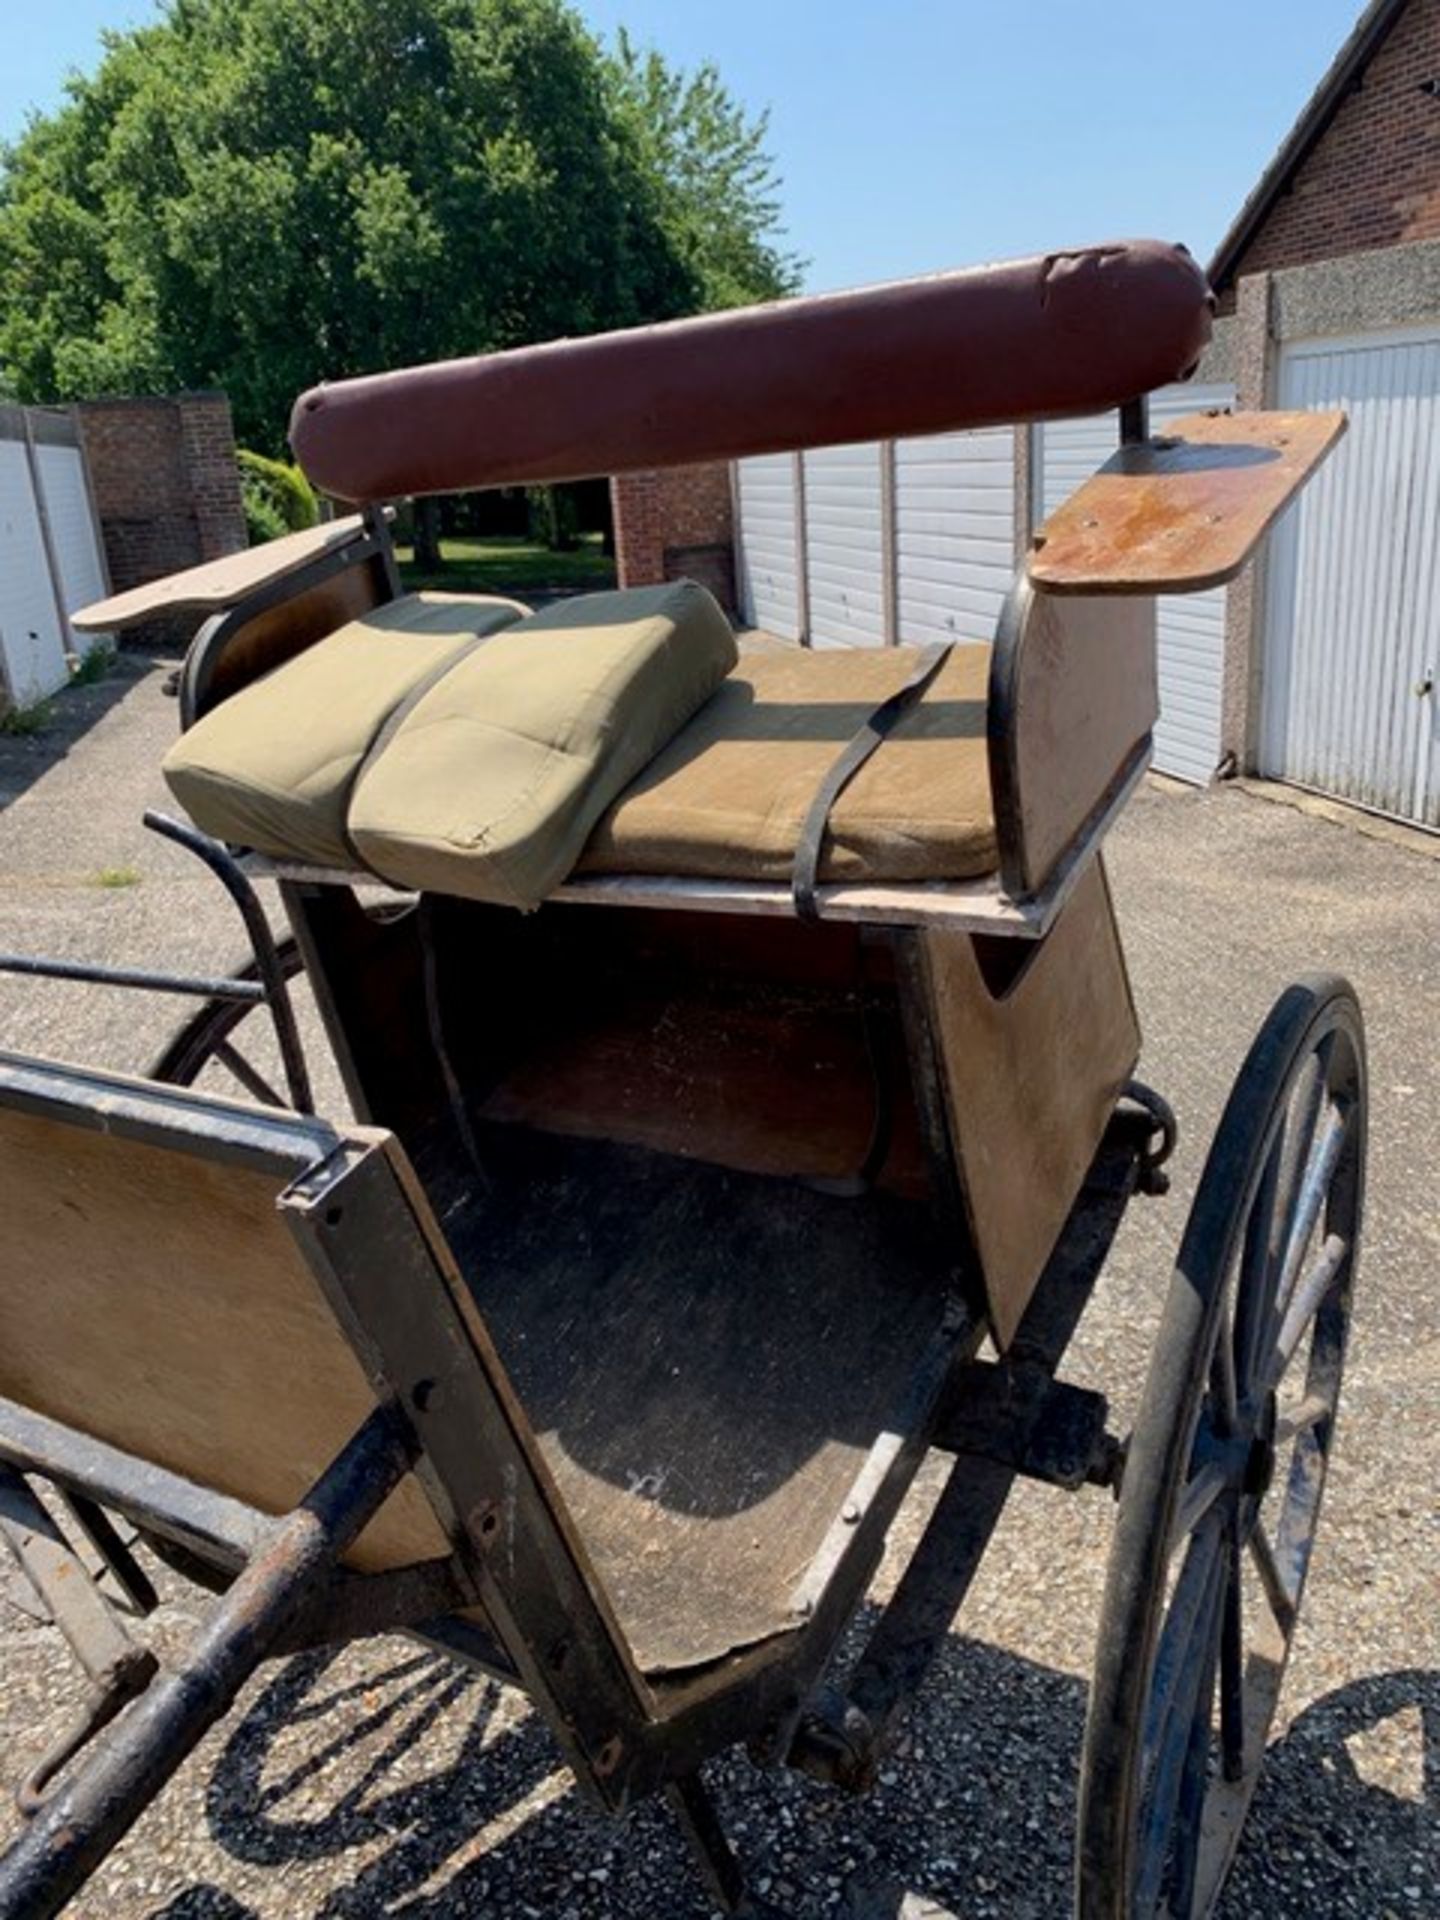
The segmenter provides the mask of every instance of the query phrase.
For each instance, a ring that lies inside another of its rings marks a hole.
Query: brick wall
[[[229,400],[223,393],[192,393],[173,396],[111,399],[83,402],[74,409],[80,422],[113,588],[116,593],[245,547],[246,541]],[[175,621],[144,628],[139,635],[147,644],[189,640],[195,620],[178,615]]]
[[[1423,82],[1440,79],[1440,0],[1412,0],[1365,69],[1359,86],[1342,102],[1330,124],[1237,262],[1237,276],[1440,237],[1440,99],[1419,90]]]
[[[735,613],[734,532],[729,468],[723,462],[615,476],[611,483],[618,581],[623,588],[683,577],[695,578],[710,589],[732,617]]]

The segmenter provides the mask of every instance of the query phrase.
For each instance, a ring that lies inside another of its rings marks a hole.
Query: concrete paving
[[[1170,1198],[1133,1207],[1065,1372],[1110,1394],[1122,1428],[1133,1408],[1187,1204],[1232,1076],[1274,995],[1297,973],[1336,968],[1355,981],[1370,1025],[1373,1141],[1369,1220],[1335,1468],[1275,1740],[1224,1904],[1224,1919],[1440,1915],[1440,1132],[1440,864],[1328,820],[1231,790],[1205,796],[1151,786],[1138,795],[1113,837],[1109,861],[1147,1043],[1141,1071],[1179,1110],[1183,1136]],[[708,1911],[663,1809],[652,1805],[615,1829],[582,1809],[526,1705],[398,1639],[267,1668],[72,1910],[113,1920],[277,1920],[386,1913],[682,1920]],[[794,1916],[931,1914],[1035,1920],[1068,1913],[1075,1774],[1111,1513],[1108,1497],[1023,1488],[1014,1498],[934,1676],[874,1796],[857,1803],[734,1761],[714,1770],[725,1814],[767,1897]],[[164,800],[155,766],[175,723],[158,667],[126,660],[116,680],[77,695],[56,741],[0,743],[0,947],[200,970],[235,958],[239,930],[213,882],[137,824],[142,805]],[[134,1070],[155,1055],[176,1008],[82,988],[0,979],[0,1044]],[[72,1713],[82,1690],[54,1630],[0,1605],[0,1752],[10,1785]],[[206,1603],[166,1582],[168,1604],[146,1631],[162,1652],[182,1646]],[[935,1484],[927,1473],[897,1528],[897,1547],[913,1538]]]

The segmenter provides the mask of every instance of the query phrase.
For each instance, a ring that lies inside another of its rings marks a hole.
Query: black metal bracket
[[[931,1443],[949,1452],[994,1462],[1021,1476],[1072,1492],[1088,1484],[1118,1488],[1123,1461],[1123,1443],[1107,1430],[1108,1402],[1102,1393],[1053,1380],[1037,1363],[1022,1360],[1018,1363],[972,1361],[957,1369]]]
[[[1142,1082],[1131,1079],[1123,1089],[1122,1098],[1141,1110],[1152,1124],[1153,1133],[1142,1152],[1136,1185],[1138,1191],[1151,1196],[1162,1196],[1169,1190],[1169,1176],[1163,1169],[1175,1150],[1178,1134],[1178,1124],[1172,1107],[1162,1096]]]
[[[787,1765],[847,1790],[861,1791],[871,1782],[886,1744],[953,1624],[1017,1477],[1026,1476],[1061,1487],[1119,1483],[1124,1447],[1107,1432],[1104,1396],[1053,1380],[1153,1146],[1156,1125],[1152,1113],[1121,1104],[1114,1115],[1074,1208],[1005,1358],[997,1362],[966,1361],[951,1376],[930,1439],[953,1456],[946,1483],[892,1597],[843,1685],[823,1685],[806,1700],[785,1759]]]

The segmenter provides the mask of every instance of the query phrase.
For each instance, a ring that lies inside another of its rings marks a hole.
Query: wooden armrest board
[[[212,612],[224,610],[258,588],[289,575],[321,555],[355,539],[365,528],[361,515],[350,515],[151,581],[81,609],[71,616],[71,623],[78,631],[116,632],[163,614],[181,610]]]
[[[1198,591],[1233,579],[1286,504],[1338,441],[1347,423],[1342,412],[1199,413],[1181,418],[1164,434],[1121,449],[1051,516],[1036,536],[1027,571],[1035,587],[1046,593],[1152,594]]]

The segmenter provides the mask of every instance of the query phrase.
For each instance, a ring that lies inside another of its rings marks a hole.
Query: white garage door
[[[41,444],[35,448],[39,478],[60,578],[62,604],[68,614],[107,596],[108,586],[90,505],[82,454],[79,447]],[[83,656],[102,636],[81,634],[70,626],[66,639],[70,649]]]
[[[884,645],[885,621],[882,448],[877,442],[807,451],[804,456],[804,518],[811,645]]]
[[[1345,408],[1350,430],[1276,531],[1269,570],[1261,694],[1261,770],[1423,824],[1440,825],[1440,552],[1440,331],[1434,327],[1352,338],[1289,343],[1281,352],[1279,405],[1289,408]]]
[[[737,587],[742,616],[748,624],[789,640],[800,638],[800,612],[798,588],[795,464],[792,454],[785,453],[751,458],[736,464],[738,538],[737,543]]]
[[[1155,766],[1162,771],[1201,784],[1209,781],[1220,757],[1226,595],[1223,587],[1198,594],[1161,597],[1156,605],[1161,714],[1155,730]],[[1119,417],[1111,413],[1073,421],[1050,423],[1040,430],[1041,512],[1047,517],[1116,450]],[[1151,395],[1150,419],[1156,430],[1186,413],[1235,403],[1234,388],[1227,385],[1181,384]]]
[[[962,638],[989,640],[1015,571],[1015,433],[1010,427],[898,441],[895,446],[896,559],[899,639],[918,645]]]
[[[738,577],[741,613],[749,623],[786,638],[806,638],[816,646],[883,645],[891,638],[915,645],[960,637],[988,639],[1014,574],[1014,432],[1008,428],[806,451],[801,462],[792,455],[763,456],[738,462]],[[803,475],[797,501],[797,468]]]
[[[0,439],[0,664],[11,703],[22,708],[44,698],[65,683],[67,676],[65,651],[31,479],[26,446],[20,439]]]

